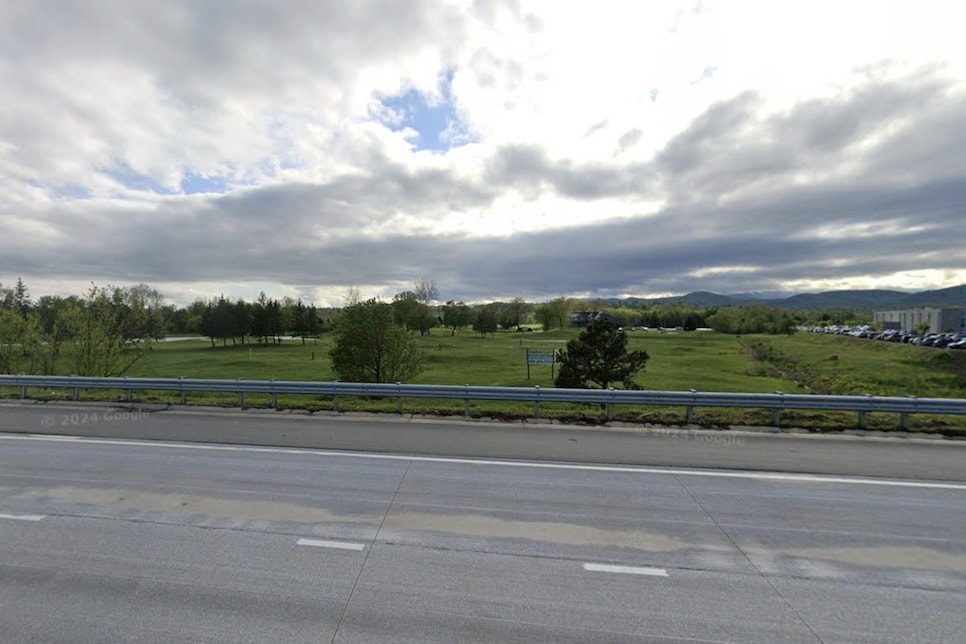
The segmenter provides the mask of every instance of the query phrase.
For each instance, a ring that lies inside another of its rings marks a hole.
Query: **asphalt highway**
[[[394,415],[292,414],[267,410],[250,412],[180,409],[158,411],[142,408],[127,409],[93,404],[22,404],[0,401],[0,432],[184,441],[470,457],[523,459],[595,463],[716,468],[966,481],[966,441],[929,438],[871,438],[849,435],[823,435],[633,427],[581,427],[537,422],[507,423],[418,418]]]
[[[966,484],[948,481],[531,461],[106,438],[80,438],[0,433],[0,641],[5,642],[632,642],[956,642],[966,630]],[[202,431],[205,419],[195,418],[186,426]]]

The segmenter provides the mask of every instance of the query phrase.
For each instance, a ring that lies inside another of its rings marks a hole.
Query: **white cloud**
[[[929,288],[962,282],[963,251],[943,227],[962,217],[966,104],[966,48],[943,2],[733,2],[625,3],[387,1],[252,3],[234,12],[215,2],[64,2],[51,5],[0,0],[0,83],[7,90],[0,116],[0,281],[23,276],[34,292],[61,292],[89,282],[149,282],[180,301],[227,290],[249,298],[256,283],[279,296],[296,293],[336,303],[351,283],[380,295],[425,275],[436,277],[445,299],[595,293],[807,289],[839,284]],[[445,151],[415,150],[411,133],[388,128],[382,98],[417,90],[428,105],[451,104],[460,120],[442,133],[454,147]],[[447,96],[439,79],[451,73]]]

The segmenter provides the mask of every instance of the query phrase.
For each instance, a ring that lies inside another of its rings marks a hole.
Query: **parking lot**
[[[952,332],[940,333],[928,333],[921,335],[914,331],[889,329],[885,330],[878,330],[869,325],[852,326],[832,325],[830,326],[812,326],[800,327],[799,330],[812,332],[841,335],[846,335],[873,340],[902,343],[927,347],[960,350],[966,349],[966,335]]]

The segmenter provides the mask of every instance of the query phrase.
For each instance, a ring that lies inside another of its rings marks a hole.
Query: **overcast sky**
[[[149,283],[177,304],[209,297],[289,296],[336,306],[351,285],[365,297],[390,297],[422,278],[436,280],[442,300],[547,299],[558,296],[656,296],[706,290],[722,293],[877,288],[922,290],[966,283],[966,43],[948,1],[728,0],[719,2],[354,0],[256,1],[0,0],[0,282],[10,287],[20,275],[34,294],[79,294],[91,285]]]

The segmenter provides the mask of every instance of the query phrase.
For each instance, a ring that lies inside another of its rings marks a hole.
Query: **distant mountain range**
[[[653,303],[669,303],[680,302],[703,308],[746,305],[756,303],[774,307],[794,309],[821,309],[884,310],[928,307],[949,308],[966,308],[966,284],[958,286],[912,293],[900,291],[879,289],[861,290],[841,290],[783,296],[779,293],[745,293],[722,295],[704,291],[693,292],[686,295],[651,299],[643,298],[630,298],[614,301]]]

